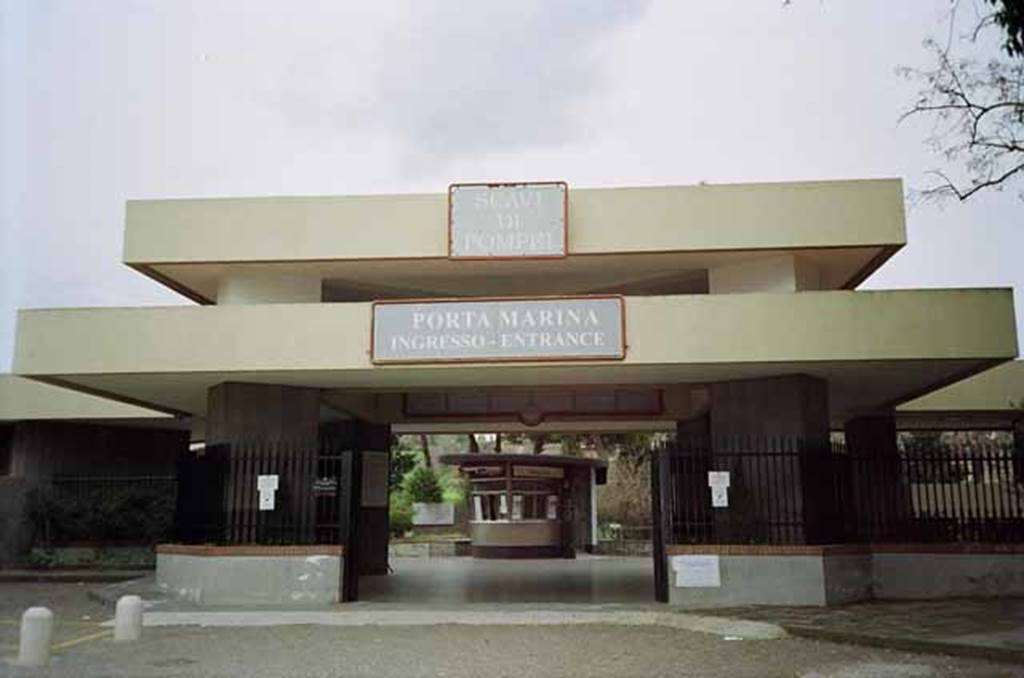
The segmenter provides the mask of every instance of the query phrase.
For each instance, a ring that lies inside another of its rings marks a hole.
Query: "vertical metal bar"
[[[664,465],[667,456],[665,447],[660,445],[651,452],[650,468],[651,479],[652,539],[653,567],[655,601],[665,603],[669,601],[668,579],[665,542],[663,511],[663,489],[662,476],[665,470]]]

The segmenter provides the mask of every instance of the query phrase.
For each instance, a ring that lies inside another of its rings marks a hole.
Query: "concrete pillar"
[[[761,538],[792,543],[822,543],[834,540],[833,530],[836,518],[835,497],[830,485],[820,482],[829,476],[830,432],[828,386],[824,381],[804,374],[710,384],[709,441],[719,467],[707,470],[730,471],[729,509],[714,511],[719,532],[737,538]],[[764,452],[793,452],[787,456],[765,457]],[[745,451],[756,454],[728,454]]]
[[[217,304],[223,305],[282,303],[319,303],[322,299],[322,280],[317,276],[286,274],[276,274],[260,273],[256,274],[235,272],[225,274],[219,281],[217,295]]]
[[[389,524],[389,511],[385,501],[385,506],[369,505],[364,496],[359,522],[360,559],[359,568],[361,574],[388,574]],[[387,470],[390,464],[390,452],[391,434],[389,425],[375,424],[360,420],[355,420],[356,444],[363,456],[362,470],[364,487],[371,484],[387,483]],[[368,465],[366,457],[367,453],[379,456],[383,454],[386,461],[383,467]],[[384,473],[384,477],[379,477],[379,473]],[[369,477],[373,473],[377,477]]]
[[[850,460],[850,506],[845,507],[848,513],[852,512],[858,536],[873,541],[889,539],[913,540],[907,531],[913,514],[912,499],[907,487],[901,482],[895,420],[892,414],[856,417],[844,423],[847,450]]]
[[[209,389],[206,431],[207,444],[261,440],[316,441],[318,436],[320,398],[318,389],[277,385],[229,382],[220,384]]]
[[[804,375],[790,375],[769,378],[715,383],[709,386],[711,395],[710,432],[713,439],[722,439],[732,436],[792,436],[823,443],[828,441],[830,432],[828,386],[824,380]]]
[[[327,422],[320,427],[320,434],[323,439],[331,441],[332,445],[353,450],[362,455],[360,487],[364,491],[387,483],[387,473],[390,463],[391,430],[389,425],[373,423],[358,419]],[[386,497],[382,505],[376,504],[364,493],[360,507],[357,526],[358,558],[359,575],[387,574],[388,566],[389,522],[388,502]],[[371,456],[384,460],[383,465],[370,463]]]
[[[714,294],[756,292],[792,292],[824,289],[819,268],[802,257],[789,254],[775,256],[759,257],[726,264],[709,269],[708,274],[709,293]]]

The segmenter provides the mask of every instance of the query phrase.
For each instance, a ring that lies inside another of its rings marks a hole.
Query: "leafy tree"
[[[404,488],[407,495],[412,502],[439,503],[443,500],[443,489],[436,474],[432,468],[418,467],[411,472],[407,477],[404,484]]]
[[[406,436],[392,436],[391,454],[389,472],[389,488],[392,493],[399,489],[406,475],[417,465],[420,454],[418,450],[410,446]]]
[[[984,0],[972,3],[976,14],[970,21],[970,30],[964,30],[957,11],[964,10],[962,0],[952,0],[947,41],[929,40],[924,44],[934,54],[935,64],[927,69],[900,68],[899,73],[921,84],[917,100],[901,118],[926,117],[933,122],[933,132],[926,141],[952,168],[933,170],[934,183],[916,193],[922,199],[956,198],[963,202],[982,190],[999,190],[1024,179],[1024,0]],[[993,29],[1002,32],[1002,51],[985,57],[984,41]],[[1024,200],[1024,187],[1019,196]]]

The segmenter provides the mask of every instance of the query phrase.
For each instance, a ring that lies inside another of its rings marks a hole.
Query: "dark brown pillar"
[[[359,573],[383,575],[388,573],[389,519],[387,484],[387,474],[390,461],[390,426],[385,424],[375,424],[360,420],[352,421],[355,431],[355,440],[356,448],[363,457],[361,466],[363,475],[362,488],[379,487],[382,482],[385,489],[383,506],[363,495],[359,521],[358,537],[360,544]],[[376,464],[367,462],[372,454],[380,463]]]
[[[318,389],[265,384],[226,382],[209,389],[206,431],[206,443],[211,444],[260,440],[273,441],[313,442],[317,441],[320,398]]]
[[[730,471],[729,508],[711,508],[720,540],[764,540],[776,543],[821,543],[834,541],[836,524],[835,495],[831,488],[828,383],[821,379],[803,375],[792,375],[760,379],[733,381],[711,384],[709,426],[713,468],[707,470]]]
[[[912,538],[908,531],[913,513],[911,496],[901,478],[895,419],[891,414],[857,417],[845,423],[845,436],[849,460],[850,480],[848,505],[844,507],[861,540],[876,541],[908,540]]]

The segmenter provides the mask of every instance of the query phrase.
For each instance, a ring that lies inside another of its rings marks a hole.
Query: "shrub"
[[[436,474],[431,468],[420,467],[413,470],[407,477],[405,481],[405,490],[411,502],[438,503],[443,501],[443,490]]]
[[[144,543],[156,543],[168,535],[173,525],[175,502],[174,494],[164,488],[150,488],[145,486],[127,485],[112,491],[100,488],[78,493],[65,492],[58,488],[41,488],[33,492],[29,501],[28,517],[33,526],[37,542],[50,543],[85,541],[130,541]]]
[[[408,497],[403,492],[396,492],[391,495],[389,510],[389,530],[392,535],[398,537],[403,536],[413,528],[413,510]]]

